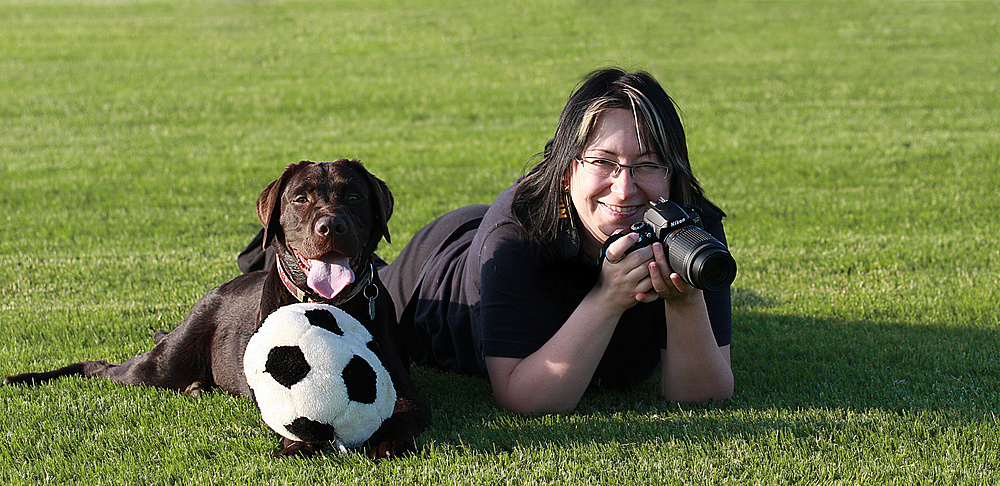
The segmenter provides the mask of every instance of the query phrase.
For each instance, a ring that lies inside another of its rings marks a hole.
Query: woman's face
[[[574,161],[571,165],[568,178],[570,196],[580,221],[586,231],[581,233],[581,243],[584,254],[594,258],[607,238],[618,230],[627,230],[633,223],[640,222],[649,202],[661,197],[669,198],[670,174],[665,180],[653,181],[635,180],[630,170],[623,168],[615,175],[601,177],[585,170],[580,162]],[[628,165],[647,163],[662,163],[653,149],[646,144],[640,144],[632,111],[624,109],[612,109],[600,115],[580,156],[583,159],[602,159]]]

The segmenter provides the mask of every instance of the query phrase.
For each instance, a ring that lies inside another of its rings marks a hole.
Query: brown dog
[[[119,365],[96,360],[76,363],[54,371],[8,376],[3,384],[36,384],[66,375],[106,378],[116,382],[181,390],[193,394],[216,386],[234,395],[252,397],[243,370],[243,355],[248,342],[263,320],[275,309],[304,299],[334,305],[354,316],[370,331],[379,349],[379,357],[389,373],[398,396],[393,413],[368,440],[369,457],[379,459],[415,451],[414,439],[429,423],[430,413],[409,376],[398,349],[406,349],[392,339],[396,324],[393,303],[372,264],[372,254],[382,237],[389,239],[387,223],[393,209],[393,198],[386,185],[355,160],[342,159],[332,163],[303,162],[289,165],[279,179],[267,186],[257,201],[258,216],[264,227],[264,246],[274,246],[277,261],[270,268],[242,275],[208,292],[173,332],[157,334],[154,348]],[[314,452],[325,445],[285,440],[280,455]]]

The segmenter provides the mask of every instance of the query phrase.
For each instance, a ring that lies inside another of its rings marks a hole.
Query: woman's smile
[[[601,202],[597,202],[601,207],[605,209],[606,213],[610,216],[617,219],[630,219],[643,209],[646,205],[631,205],[625,206],[621,205],[617,205]]]

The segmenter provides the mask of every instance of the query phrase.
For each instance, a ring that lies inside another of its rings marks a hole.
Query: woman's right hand
[[[649,273],[648,264],[655,259],[651,247],[646,246],[627,253],[628,249],[638,241],[639,235],[635,233],[630,233],[613,242],[608,248],[605,254],[606,258],[601,267],[601,273],[595,288],[601,298],[611,305],[624,311],[639,302],[650,302],[659,297],[653,288]]]

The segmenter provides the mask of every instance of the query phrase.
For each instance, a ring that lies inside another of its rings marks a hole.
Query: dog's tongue
[[[345,287],[353,282],[355,278],[347,257],[341,256],[328,256],[318,260],[309,260],[310,267],[307,281],[310,288],[326,299],[331,299],[342,291]]]

